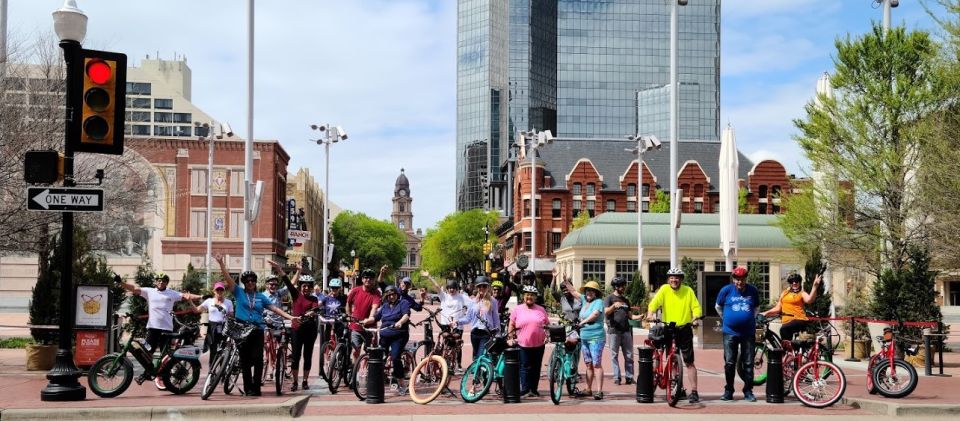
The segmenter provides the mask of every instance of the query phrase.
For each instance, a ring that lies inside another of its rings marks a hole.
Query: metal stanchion
[[[503,389],[502,394],[504,403],[517,403],[521,402],[520,391],[520,349],[516,347],[504,349],[504,355],[505,361],[503,377]]]
[[[855,317],[850,316],[849,320],[850,326],[850,331],[849,340],[850,346],[849,357],[844,361],[855,362],[859,362],[860,360],[856,358],[854,353],[855,343],[855,322],[856,324]]]
[[[792,381],[792,379],[784,379],[783,374],[783,349],[767,349],[767,369],[766,392],[766,402],[771,403],[784,403],[784,381]]]
[[[380,347],[372,347],[367,350],[369,357],[367,369],[367,394],[365,402],[371,404],[378,404],[384,402],[384,378],[385,356],[385,350]]]
[[[637,355],[638,365],[636,383],[636,399],[638,403],[652,403],[654,399],[654,395],[655,389],[653,379],[653,348],[643,346],[637,347]]]

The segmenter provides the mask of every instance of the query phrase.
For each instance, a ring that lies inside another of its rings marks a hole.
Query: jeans
[[[392,366],[392,376],[397,382],[403,378],[405,371],[401,361],[400,356],[406,345],[409,339],[409,334],[406,330],[400,333],[385,331],[381,334],[380,341],[380,345],[385,349],[389,350]]]
[[[727,333],[723,333],[724,358],[725,388],[725,392],[733,392],[735,372],[739,371],[740,377],[744,384],[743,390],[744,394],[752,392],[753,386],[754,369],[753,360],[753,353],[755,346],[755,340],[753,335],[732,335]]]
[[[473,360],[475,361],[478,357],[487,344],[491,337],[489,332],[485,330],[479,329],[474,329],[470,331],[470,335],[473,351]]]
[[[532,390],[537,392],[539,383],[545,346],[543,345],[537,347],[520,347],[520,384],[521,393]]]
[[[241,371],[245,389],[245,394],[250,395],[259,395],[261,392],[261,381],[263,373],[264,341],[264,329],[254,329],[240,347],[239,351]]]
[[[626,376],[630,380],[634,379],[633,338],[632,330],[627,332],[617,332],[609,333],[607,336],[611,353],[611,357],[613,372],[613,377],[616,381],[621,379],[621,373],[618,356],[622,348],[623,353]]]

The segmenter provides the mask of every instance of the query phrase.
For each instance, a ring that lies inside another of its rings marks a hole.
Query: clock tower
[[[401,231],[409,233],[413,233],[414,229],[412,225],[413,214],[412,213],[409,181],[405,175],[402,168],[401,173],[396,180],[393,200],[393,206],[391,216],[392,223]]]

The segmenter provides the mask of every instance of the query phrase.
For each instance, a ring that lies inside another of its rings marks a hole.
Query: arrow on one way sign
[[[61,188],[28,188],[28,201],[27,206],[28,210],[43,211],[82,212],[99,212],[104,210],[103,189]]]

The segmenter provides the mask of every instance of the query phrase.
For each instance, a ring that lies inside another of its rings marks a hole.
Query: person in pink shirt
[[[511,345],[519,345],[520,349],[521,365],[520,370],[521,396],[539,397],[538,388],[545,346],[546,336],[545,327],[549,322],[546,310],[535,302],[540,294],[535,285],[526,285],[522,287],[523,303],[515,307],[510,315],[509,334]]]

